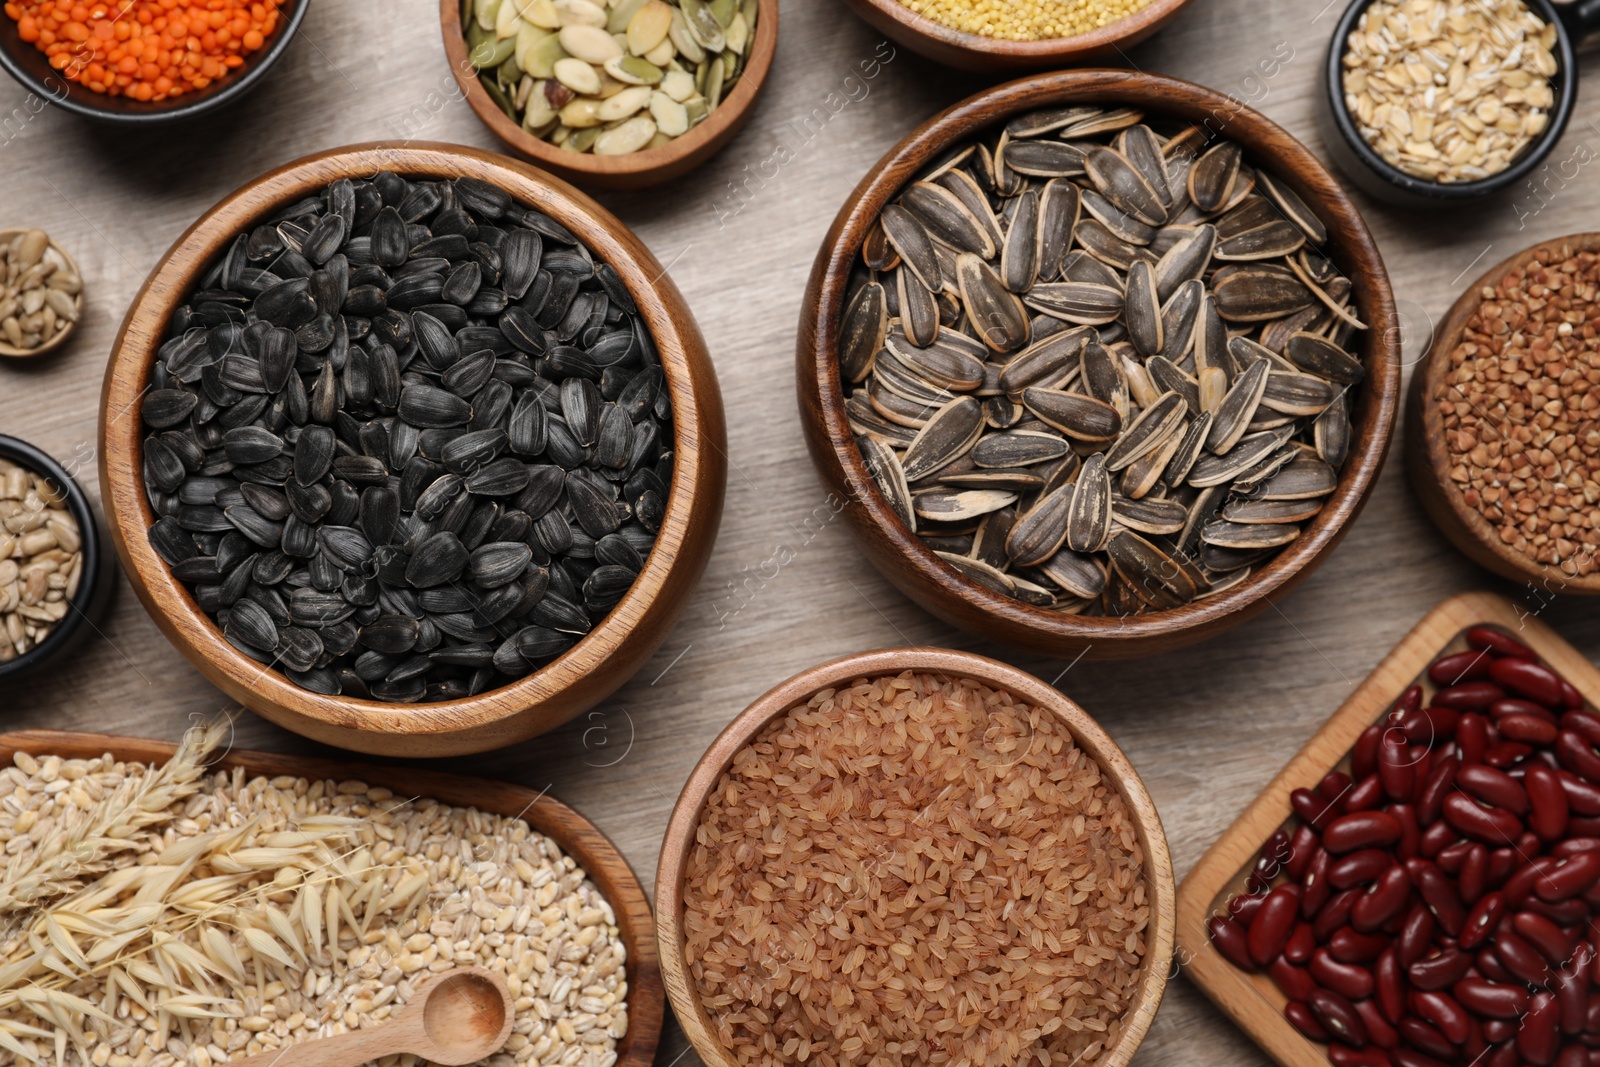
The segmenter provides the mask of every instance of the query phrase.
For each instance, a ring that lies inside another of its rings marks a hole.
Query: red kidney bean
[[[1526,1061],[1541,1067],[1553,1063],[1559,1048],[1558,1026],[1559,1020],[1559,1010],[1554,995],[1545,990],[1534,994],[1531,998],[1516,1039],[1517,1050]]]
[[[1559,728],[1555,722],[1546,717],[1524,714],[1508,715],[1497,722],[1502,736],[1509,741],[1526,743],[1532,745],[1542,745],[1552,743],[1559,734]]]
[[[1521,821],[1512,813],[1503,809],[1484,808],[1465,794],[1458,792],[1445,796],[1442,808],[1443,817],[1449,825],[1464,836],[1496,845],[1514,842],[1523,829]]]
[[[1448,1067],[1446,1062],[1431,1056],[1409,1049],[1396,1049],[1392,1055],[1393,1067]]]
[[[1416,785],[1416,774],[1415,761],[1403,736],[1396,732],[1384,734],[1378,749],[1378,773],[1384,793],[1393,801],[1406,801],[1411,799]]]
[[[1563,678],[1561,682],[1563,695],[1563,701],[1566,707],[1576,709],[1584,706],[1584,699],[1580,692],[1567,680]]]
[[[1405,1043],[1422,1052],[1449,1062],[1456,1060],[1456,1048],[1437,1028],[1416,1015],[1408,1015],[1398,1024],[1397,1029]]]
[[[1510,925],[1517,935],[1523,939],[1542,955],[1552,965],[1559,965],[1567,960],[1573,949],[1573,940],[1555,924],[1546,917],[1530,912],[1520,912],[1512,917]]]
[[[1400,928],[1395,947],[1399,966],[1403,968],[1425,956],[1437,925],[1432,913],[1425,904],[1418,902],[1412,906]]]
[[[1497,685],[1489,680],[1463,682],[1440,689],[1434,695],[1431,703],[1435,706],[1440,706],[1463,712],[1482,712],[1487,710],[1497,701],[1504,698],[1507,694]]]
[[[1593,744],[1600,744],[1600,717],[1585,709],[1572,709],[1562,714],[1560,721],[1561,728],[1575,732]]]
[[[1349,790],[1353,783],[1352,776],[1340,771],[1331,771],[1323,777],[1316,788],[1317,794],[1329,803],[1337,806],[1342,803],[1342,798]]]
[[[1600,1034],[1600,993],[1590,994],[1587,1004],[1584,1031],[1593,1034]]]
[[[1269,966],[1269,973],[1276,985],[1292,1000],[1304,1000],[1316,988],[1316,981],[1306,968],[1293,965],[1281,956]]]
[[[1460,839],[1460,835],[1447,823],[1441,820],[1433,823],[1424,831],[1419,839],[1417,854],[1423,857],[1437,856],[1442,850]]]
[[[1366,1031],[1369,1044],[1388,1050],[1396,1049],[1400,1042],[1399,1034],[1383,1015],[1375,1000],[1367,999],[1354,1002],[1353,1006],[1361,1020]]]
[[[1583,894],[1600,882],[1600,852],[1582,851],[1562,861],[1535,885],[1535,893],[1541,899],[1553,904]]]
[[[1434,865],[1422,860],[1413,860],[1406,866],[1412,880],[1422,898],[1432,910],[1440,925],[1451,937],[1458,937],[1466,920],[1466,911],[1450,879]]]
[[[1471,1028],[1469,1016],[1462,1006],[1446,993],[1434,991],[1413,992],[1408,999],[1409,1005],[1425,1020],[1433,1025],[1454,1045],[1461,1045],[1469,1038]]]
[[[1379,935],[1363,934],[1351,927],[1345,926],[1336,931],[1329,940],[1327,946],[1329,952],[1336,959],[1343,962],[1361,964],[1374,962],[1389,943],[1388,938]]]
[[[1402,861],[1409,859],[1416,855],[1420,846],[1421,831],[1414,804],[1397,803],[1390,806],[1389,813],[1399,821],[1401,828],[1401,835],[1394,848],[1397,858]]]
[[[1580,852],[1600,850],[1600,838],[1592,837],[1568,837],[1551,845],[1549,851],[1550,855],[1561,858],[1567,858]]]
[[[1244,927],[1228,917],[1218,915],[1210,918],[1206,923],[1211,942],[1224,957],[1235,966],[1247,971],[1255,970],[1256,966],[1249,953],[1247,932]]]
[[[1374,988],[1374,976],[1370,970],[1355,964],[1345,963],[1335,959],[1327,948],[1319,948],[1314,953],[1310,962],[1309,973],[1316,982],[1352,1001],[1363,999],[1371,995]]]
[[[1364,779],[1376,771],[1378,748],[1385,730],[1385,723],[1376,723],[1366,728],[1358,737],[1351,750],[1351,776],[1356,779]]]
[[[1517,869],[1505,883],[1503,889],[1508,905],[1520,907],[1524,900],[1533,895],[1535,885],[1561,862],[1559,858],[1552,856],[1541,856]]]
[[[1457,710],[1440,706],[1434,706],[1411,713],[1400,725],[1400,731],[1405,740],[1414,745],[1434,746],[1453,736],[1462,714]]]
[[[1589,917],[1591,906],[1585,899],[1577,898],[1557,903],[1546,902],[1534,895],[1523,902],[1523,908],[1541,915],[1564,927],[1580,924]],[[1590,889],[1590,894],[1596,893],[1596,889]]]
[[[1329,1032],[1343,1042],[1358,1048],[1367,1045],[1367,1034],[1362,1020],[1349,1001],[1335,992],[1325,989],[1318,989],[1308,998],[1307,1003],[1314,1017]]]
[[[1588,816],[1574,816],[1569,819],[1568,833],[1574,836],[1600,836],[1600,817]]]
[[[1554,771],[1566,797],[1571,811],[1578,816],[1600,816],[1600,786],[1584,781],[1566,768],[1559,768]]]
[[[1328,881],[1327,873],[1333,859],[1325,850],[1319,847],[1316,851],[1302,881],[1301,916],[1308,921],[1315,918],[1329,899],[1332,889]]]
[[[1454,876],[1458,876],[1471,850],[1476,847],[1476,843],[1465,840],[1461,840],[1445,848],[1434,858],[1434,862],[1445,872]]]
[[[1376,1048],[1367,1048],[1357,1049],[1347,1045],[1335,1043],[1328,1047],[1328,1058],[1335,1067],[1393,1067],[1393,1063],[1386,1053]]]
[[[1516,1049],[1513,1037],[1506,1040],[1504,1044],[1496,1048],[1489,1058],[1484,1062],[1483,1067],[1517,1067],[1521,1062]]]
[[[1458,723],[1455,739],[1459,750],[1460,762],[1465,765],[1481,762],[1483,754],[1489,746],[1489,721],[1481,715],[1473,714],[1464,714]]]
[[[1503,924],[1492,939],[1493,951],[1508,972],[1530,985],[1547,986],[1552,976],[1548,963],[1528,942],[1507,928],[1507,924]]]
[[[1433,954],[1410,965],[1405,972],[1409,982],[1420,990],[1431,991],[1448,989],[1467,975],[1473,964],[1473,958],[1452,946],[1446,946]]]
[[[1301,788],[1292,791],[1290,795],[1291,806],[1297,815],[1308,824],[1315,825],[1327,812],[1331,806],[1314,791],[1309,789]]]
[[[1284,957],[1290,964],[1301,965],[1307,963],[1317,947],[1313,929],[1310,923],[1302,921],[1297,923],[1284,948]]]
[[[1532,747],[1521,742],[1508,740],[1499,742],[1493,745],[1484,753],[1483,763],[1488,766],[1501,769],[1512,767],[1532,753]]]
[[[1332,897],[1316,915],[1313,921],[1314,935],[1319,943],[1327,943],[1335,933],[1347,925],[1355,901],[1364,891],[1358,888],[1343,891]]]
[[[1523,775],[1522,786],[1530,802],[1529,829],[1546,842],[1556,841],[1566,833],[1569,819],[1569,804],[1567,796],[1555,771],[1543,766],[1529,766]]]
[[[1528,714],[1548,719],[1551,723],[1557,721],[1555,713],[1541,704],[1518,697],[1509,697],[1495,703],[1489,710],[1492,718],[1497,721],[1511,715]]]
[[[1488,872],[1489,850],[1480,843],[1472,843],[1458,876],[1458,892],[1465,906],[1472,907],[1484,894],[1488,888]]]
[[[1417,816],[1421,823],[1430,825],[1438,819],[1443,798],[1453,788],[1456,775],[1461,764],[1457,759],[1441,759],[1432,768],[1422,788],[1419,792],[1416,804]]]
[[[1520,858],[1512,848],[1501,848],[1490,851],[1487,875],[1489,886],[1502,887],[1517,868]]]
[[[1384,928],[1390,921],[1403,912],[1411,896],[1411,879],[1404,867],[1394,866],[1384,872],[1368,891],[1355,901],[1351,915],[1352,925],[1361,932],[1372,933]]]
[[[1543,850],[1543,844],[1536,835],[1529,831],[1524,831],[1510,846],[1517,855],[1525,859],[1539,855]]]
[[[1450,686],[1461,682],[1481,680],[1488,677],[1488,670],[1491,659],[1483,650],[1468,650],[1440,657],[1433,662],[1428,669],[1428,677],[1438,686]]]
[[[1515,1024],[1505,1019],[1487,1019],[1482,1022],[1482,1029],[1485,1040],[1494,1045],[1514,1038],[1517,1028]],[[1457,1001],[1461,1000],[1459,994],[1457,994]]]
[[[1308,825],[1299,826],[1291,840],[1290,853],[1285,864],[1285,872],[1288,878],[1297,882],[1302,881],[1319,846],[1317,833]]]
[[[1347,812],[1371,810],[1378,807],[1386,797],[1380,777],[1376,773],[1358,781],[1344,796],[1341,810]]]
[[[1331,1036],[1315,1017],[1305,1002],[1291,1001],[1284,1007],[1284,1015],[1295,1029],[1312,1041],[1323,1042],[1329,1041]]]
[[[1590,783],[1600,783],[1600,755],[1596,754],[1592,743],[1581,734],[1571,729],[1564,728],[1559,734],[1555,743],[1556,755],[1562,766]]]
[[[1456,784],[1463,790],[1484,803],[1521,815],[1527,813],[1529,801],[1522,784],[1503,771],[1481,765],[1472,765],[1461,768],[1457,775]]]
[[[1475,967],[1484,978],[1499,983],[1522,984],[1520,980],[1501,963],[1491,944],[1480,949],[1475,955]]]
[[[1502,919],[1506,908],[1504,895],[1498,891],[1484,895],[1475,905],[1469,913],[1461,931],[1458,942],[1460,948],[1466,951],[1472,951],[1489,939]]]
[[[1256,915],[1265,899],[1264,894],[1249,892],[1235,895],[1228,905],[1228,915],[1247,928]]]
[[[1498,656],[1505,656],[1518,659],[1536,659],[1534,652],[1527,646],[1499,630],[1486,626],[1477,626],[1467,630],[1465,636],[1468,644],[1474,648],[1492,651]]]
[[[1393,815],[1384,811],[1366,811],[1343,815],[1329,823],[1323,831],[1322,844],[1330,853],[1340,854],[1396,843],[1403,833],[1400,821]]]
[[[1587,943],[1580,941],[1575,947],[1570,959],[1557,970],[1552,991],[1556,996],[1560,1012],[1560,1028],[1564,1034],[1575,1035],[1584,1031],[1587,1016],[1589,972],[1595,960],[1595,952]]]
[[[1374,966],[1375,998],[1389,1023],[1396,1024],[1404,1016],[1406,984],[1396,950],[1392,947],[1385,950],[1379,957]]]
[[[1572,1044],[1563,1047],[1557,1056],[1554,1067],[1587,1067],[1590,1063],[1591,1051],[1578,1044]]]
[[[1281,953],[1294,927],[1299,909],[1300,887],[1286,882],[1274,888],[1266,897],[1249,926],[1248,945],[1251,957],[1259,965],[1264,966]]]
[[[1493,661],[1489,668],[1490,677],[1496,685],[1551,708],[1562,708],[1565,704],[1560,677],[1552,670],[1530,659],[1514,659],[1504,658]]]
[[[1452,991],[1455,999],[1470,1011],[1492,1019],[1514,1020],[1520,1018],[1527,1008],[1529,997],[1528,991],[1520,985],[1493,982],[1477,977],[1466,977],[1455,983]]]
[[[1342,890],[1372,882],[1395,863],[1393,857],[1381,849],[1370,848],[1350,853],[1331,862],[1328,871],[1328,879],[1333,888]]]

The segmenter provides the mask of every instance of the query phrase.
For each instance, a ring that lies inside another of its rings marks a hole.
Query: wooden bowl
[[[1554,239],[1531,247],[1495,266],[1463,291],[1433,335],[1433,343],[1423,364],[1414,372],[1408,396],[1406,413],[1405,458],[1413,487],[1426,513],[1456,548],[1483,567],[1514,582],[1552,593],[1600,596],[1600,570],[1586,576],[1567,575],[1556,565],[1543,564],[1502,543],[1495,528],[1481,513],[1467,504],[1450,473],[1452,463],[1446,447],[1442,412],[1431,402],[1449,369],[1451,354],[1481,302],[1480,290],[1497,285],[1507,274],[1528,265],[1540,251],[1568,247],[1577,252],[1600,253],[1600,233],[1587,233]]]
[[[1152,915],[1141,972],[1118,1039],[1091,1067],[1125,1067],[1144,1038],[1163,996],[1169,973],[1174,934],[1174,875],[1166,839],[1158,814],[1139,776],[1117,745],[1083,709],[1058,691],[1026,673],[999,662],[969,653],[935,648],[897,648],[847,656],[810,669],[783,682],[761,696],[728,725],[696,764],[673,810],[661,849],[656,882],[657,932],[666,987],[674,1012],[696,1052],[709,1067],[737,1067],[737,1062],[715,1037],[716,1031],[687,971],[680,926],[683,909],[683,879],[705,802],[736,754],[772,721],[824,688],[847,685],[856,679],[890,676],[911,670],[968,678],[1008,693],[1055,716],[1081,748],[1098,763],[1127,804],[1145,857],[1147,893]]]
[[[0,356],[12,358],[31,358],[45,355],[58,350],[75,331],[81,319],[84,306],[84,294],[81,286],[74,300],[78,315],[53,337],[36,348],[24,349],[13,347],[0,334]],[[51,240],[45,257],[55,259],[58,270],[63,269],[77,275],[82,281],[82,273],[76,262],[62,246]],[[0,228],[0,245],[6,245],[28,228]]]
[[[1465,649],[1464,630],[1482,623],[1497,626],[1527,645],[1590,700],[1600,693],[1600,673],[1578,652],[1537,619],[1501,597],[1484,593],[1461,594],[1441,603],[1416,626],[1277,775],[1190,872],[1179,889],[1177,924],[1178,959],[1192,981],[1282,1067],[1328,1067],[1327,1046],[1307,1040],[1282,1014],[1287,998],[1266,973],[1243,973],[1212,945],[1205,922],[1214,915],[1225,914],[1231,898],[1242,890],[1267,839],[1280,828],[1298,825],[1289,798],[1294,789],[1314,787],[1330,771],[1349,768],[1349,753],[1362,731],[1388,714],[1396,699],[1413,683],[1421,684],[1430,695],[1436,688],[1426,677],[1427,666],[1442,653]]]
[[[1383,463],[1395,421],[1401,377],[1398,318],[1383,261],[1360,214],[1337,182],[1305,147],[1269,119],[1210,89],[1174,79],[1127,71],[1087,70],[1022,79],[976,95],[932,118],[897,145],[863,178],[840,211],[824,240],[810,276],[797,343],[797,375],[803,425],[821,480],[844,501],[843,513],[859,547],[894,586],[937,617],[978,636],[1056,658],[1128,658],[1170,650],[1212,637],[1253,617],[1305,578],[1335,547],[1362,508]],[[868,474],[845,413],[837,350],[849,279],[869,227],[894,194],[946,149],[1019,112],[1070,103],[1130,106],[1197,124],[1223,120],[1226,134],[1299,195],[1331,231],[1324,251],[1354,285],[1353,298],[1368,323],[1360,354],[1367,373],[1352,405],[1353,440],[1338,487],[1300,536],[1245,582],[1223,593],[1170,611],[1120,618],[1077,617],[1023,604],[972,582],[941,561],[897,517]]]
[[[32,43],[21,41],[16,21],[0,16],[0,63],[20,84],[41,99],[92,120],[123,126],[146,126],[185,120],[216,110],[246,94],[279,61],[297,35],[312,0],[279,0],[280,18],[278,28],[263,48],[252,54],[241,67],[204,88],[161,102],[143,102],[124,96],[111,96],[88,89],[75,81],[68,81]]]
[[[396,756],[446,756],[486,751],[545,733],[599,703],[627,681],[661,644],[695,587],[715,542],[725,489],[726,435],[721,397],[703,337],[677,288],[645,246],[620,221],[580,192],[530,166],[462,146],[369,144],[308,156],[252,181],[211,209],[175,243],[148,277],[126,316],[106,374],[101,404],[102,495],[113,540],[134,590],[170,641],[227,696],[280,725],[323,742],[373,754]],[[145,533],[155,520],[142,480],[142,438],[138,402],[173,311],[234,236],[279,209],[341,178],[364,177],[386,169],[407,175],[443,178],[470,176],[489,181],[562,223],[584,241],[597,258],[613,265],[632,294],[659,348],[674,413],[675,474],[658,539],[634,585],[600,624],[557,660],[516,682],[469,699],[425,704],[395,704],[310,693],[234,649],[149,544]]]
[[[1070,37],[1033,41],[1006,40],[958,31],[915,12],[897,0],[845,0],[860,18],[896,43],[938,63],[966,71],[1003,76],[1032,71],[1067,68],[1096,62],[1126,59],[1120,53],[1149,37],[1176,16],[1189,0],[1152,0],[1142,9],[1105,27]]]
[[[664,1000],[654,923],[646,894],[628,863],[608,838],[582,815],[546,794],[508,783],[475,779],[400,766],[376,766],[243,750],[228,752],[210,766],[212,771],[242,769],[250,776],[288,776],[313,780],[358,781],[390,789],[399,797],[424,797],[522,820],[536,831],[554,840],[584,871],[610,905],[626,952],[628,1031],[617,1045],[617,1067],[649,1067],[656,1051],[664,1014]],[[163,764],[177,747],[169,742],[77,732],[31,730],[0,734],[0,760],[9,765],[18,751],[40,758],[54,754],[66,759],[95,759],[108,752],[118,760]]]
[[[498,137],[518,153],[568,181],[581,186],[610,189],[634,189],[652,186],[684,175],[718,153],[746,124],[771,70],[778,42],[779,0],[759,0],[759,13],[746,67],[736,86],[709,116],[683,136],[664,146],[620,156],[604,156],[566,151],[530,133],[500,109],[481,84],[478,73],[471,63],[461,19],[460,0],[440,0],[443,38],[452,73],[474,112]]]

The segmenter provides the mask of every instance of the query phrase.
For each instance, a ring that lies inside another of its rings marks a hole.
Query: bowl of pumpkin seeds
[[[777,0],[440,0],[443,34],[452,72],[473,110],[500,138],[519,153],[573,183],[608,188],[638,188],[681,176],[715,154],[743,127],[769,73],[776,48],[778,17]]]
[[[214,685],[269,720],[326,743],[377,755],[438,756],[482,751],[545,733],[611,695],[655,652],[691,594],[714,543],[725,485],[725,419],[704,340],[675,285],[635,236],[590,198],[531,166],[465,147],[377,145],[334,150],[289,164],[248,184],[207,212],[158,264],[127,314],[108,369],[101,407],[102,493],[113,541],[136,593],[166,636]]]
[[[1365,502],[1389,445],[1400,388],[1399,333],[1387,272],[1356,207],[1305,147],[1263,116],[1199,85],[1141,73],[1086,70],[1026,78],[974,96],[931,119],[886,155],[842,207],[813,267],[796,350],[802,419],[820,476],[842,499],[856,543],[895,586],[941,619],[990,639],[1045,655],[1133,657],[1193,643],[1252,617],[1304,578],[1332,551]]]

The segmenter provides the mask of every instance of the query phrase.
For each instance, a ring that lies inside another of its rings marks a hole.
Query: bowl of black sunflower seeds
[[[680,293],[655,258],[619,220],[577,190],[531,166],[459,146],[368,144],[306,157],[254,180],[204,214],[152,271],[125,318],[101,393],[102,489],[111,537],[137,595],[168,638],[214,685],[271,721],[317,740],[380,756],[443,756],[480,752],[536,736],[594,706],[620,687],[660,645],[692,593],[714,545],[725,488],[725,428],[721,398],[704,340]]]

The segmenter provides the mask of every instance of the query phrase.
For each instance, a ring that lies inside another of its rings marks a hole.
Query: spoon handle
[[[406,1025],[411,1020],[400,1019],[370,1030],[352,1032],[302,1043],[240,1059],[230,1059],[223,1067],[356,1067],[384,1056],[417,1051],[423,1043],[415,1026]]]

